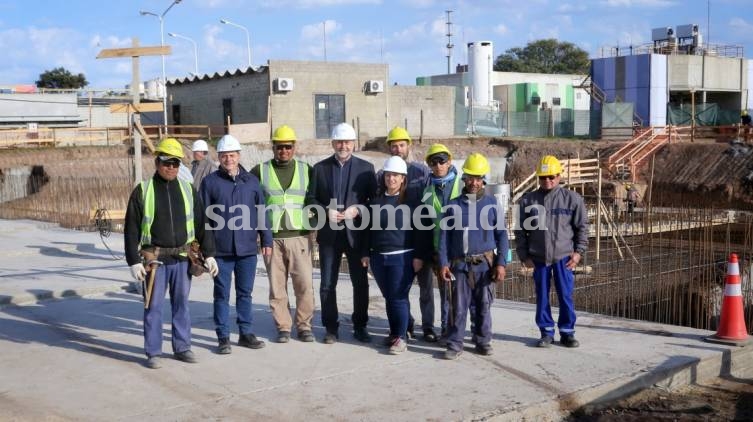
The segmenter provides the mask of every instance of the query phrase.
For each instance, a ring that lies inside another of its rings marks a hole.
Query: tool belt
[[[465,263],[471,265],[478,265],[486,261],[490,268],[494,267],[493,266],[494,260],[494,252],[490,250],[481,254],[466,255],[463,257],[456,258],[452,260],[453,264],[461,263]]]
[[[170,248],[155,246],[148,246],[141,249],[140,253],[146,264],[154,260],[160,260],[160,258],[166,257],[182,259],[187,257],[190,262],[189,272],[192,276],[197,277],[207,272],[205,265],[205,260],[200,248],[198,241],[194,241],[190,244],[174,248]]]

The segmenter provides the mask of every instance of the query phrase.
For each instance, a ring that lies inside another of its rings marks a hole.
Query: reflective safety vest
[[[442,197],[438,195],[434,186],[430,181],[429,184],[425,189],[422,195],[422,198],[425,204],[434,208],[437,216],[433,232],[433,241],[434,251],[438,250],[439,245],[440,231],[441,230],[439,222],[441,218],[441,211],[443,204],[441,203]],[[457,198],[461,193],[461,189],[460,185],[461,177],[457,174],[454,180],[452,188],[448,201]]]
[[[154,220],[155,204],[153,179],[141,182],[142,198],[144,206],[144,210],[141,225],[141,246],[151,245],[151,227]],[[179,182],[185,209],[185,215],[187,239],[186,246],[195,240],[194,217],[193,210],[194,208],[193,197],[190,183],[179,179],[175,180]]]
[[[265,194],[265,203],[267,207],[267,219],[272,223],[271,231],[276,234],[281,228],[282,216],[287,213],[290,225],[287,229],[296,230],[303,230],[303,209],[305,202],[305,195],[309,182],[308,171],[306,163],[293,160],[294,172],[290,185],[287,189],[283,189],[279,181],[271,161],[267,161],[260,166],[260,182]]]

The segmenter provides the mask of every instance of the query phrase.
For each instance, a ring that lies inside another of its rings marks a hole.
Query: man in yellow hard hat
[[[407,164],[406,191],[418,194],[425,187],[430,170],[426,165],[412,159],[412,140],[407,130],[399,126],[395,126],[389,132],[386,139],[387,146],[391,156],[397,156],[403,159]],[[416,275],[419,284],[420,296],[419,303],[421,308],[423,339],[429,342],[437,342],[437,337],[433,330],[434,318],[434,310],[431,266],[424,266]],[[408,336],[414,339],[415,335],[414,327],[415,323],[414,317],[409,313]],[[384,180],[381,169],[377,174],[377,180],[380,192],[384,190]],[[385,342],[391,341],[389,335]]]
[[[171,137],[160,141],[155,151],[155,162],[156,172],[152,178],[137,185],[129,199],[124,228],[125,257],[135,279],[144,283],[148,279],[151,286],[144,290],[148,304],[143,316],[144,332],[144,346],[147,359],[146,366],[155,369],[161,367],[162,342],[163,336],[162,315],[165,293],[169,288],[172,313],[172,345],[175,358],[183,362],[194,363],[196,359],[191,349],[191,326],[188,303],[191,277],[189,273],[188,248],[194,240],[198,241],[206,258],[206,264],[211,274],[215,275],[218,270],[214,256],[215,248],[212,234],[205,231],[203,202],[190,183],[178,179],[178,171],[183,155],[183,149],[179,142]]]
[[[560,187],[562,165],[556,157],[549,155],[543,157],[536,168],[539,184],[539,189],[524,195],[519,202],[519,220],[516,231],[516,248],[518,257],[525,267],[533,269],[537,302],[535,319],[542,335],[537,344],[538,347],[550,347],[554,337],[555,326],[549,301],[550,285],[554,284],[559,300],[559,318],[557,324],[560,334],[560,343],[567,347],[579,347],[579,342],[574,338],[576,317],[573,300],[574,278],[573,270],[583,259],[588,243],[587,216],[583,198],[576,192]]]
[[[293,322],[290,313],[287,280],[290,275],[295,296],[295,323],[298,339],[304,342],[313,342],[312,321],[314,310],[313,275],[311,255],[311,242],[304,222],[309,216],[304,214],[305,196],[312,174],[312,167],[306,163],[295,159],[297,137],[293,129],[285,124],[275,129],[271,138],[274,158],[252,168],[251,173],[259,178],[265,197],[267,220],[271,227],[273,238],[272,254],[264,258],[270,285],[269,299],[273,318],[278,329],[277,343],[287,343],[290,339]]]
[[[444,358],[452,361],[462,353],[465,330],[470,307],[471,318],[475,323],[474,331],[476,352],[481,355],[492,355],[491,317],[490,308],[493,301],[494,282],[503,282],[505,275],[506,256],[509,246],[504,216],[492,195],[485,195],[484,189],[490,166],[486,157],[479,153],[474,153],[467,158],[463,166],[463,178],[464,186],[460,196],[450,201],[444,214],[447,227],[441,230],[438,253],[442,279],[449,284],[451,280],[452,313],[448,326],[449,330]]]

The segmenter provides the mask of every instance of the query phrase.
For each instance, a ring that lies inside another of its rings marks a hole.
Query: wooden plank
[[[110,105],[110,113],[129,113],[135,111],[139,113],[152,112],[159,112],[163,110],[163,104],[155,102],[153,103],[141,103],[136,105],[129,103],[118,103]]]
[[[107,58],[130,57],[136,57],[154,55],[171,55],[171,46],[166,45],[164,46],[151,46],[127,48],[109,49],[102,49],[96,58],[98,59]]]
[[[126,209],[121,209],[119,210],[107,210],[103,217],[116,221],[121,221],[125,220]],[[95,219],[98,209],[90,209],[89,219],[93,221]]]

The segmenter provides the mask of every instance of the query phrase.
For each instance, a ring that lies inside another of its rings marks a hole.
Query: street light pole
[[[168,34],[169,36],[184,39],[192,43],[193,44],[194,54],[194,74],[198,76],[198,54],[197,43],[192,39],[188,37],[178,34],[170,32]]]
[[[139,12],[142,16],[148,15],[153,16],[158,18],[160,22],[160,30],[161,42],[160,46],[164,48],[164,18],[171,8],[181,2],[183,0],[174,0],[161,15],[151,12],[143,10]],[[166,79],[165,56],[161,54],[162,74],[162,85],[164,90],[162,98],[163,106],[163,117],[165,129],[166,133],[168,121],[167,116],[167,96]]]
[[[223,24],[234,26],[240,28],[245,31],[246,35],[247,46],[248,62],[248,67],[252,67],[251,53],[250,34],[248,30],[245,26],[235,23],[226,19],[222,19],[219,21]]]

